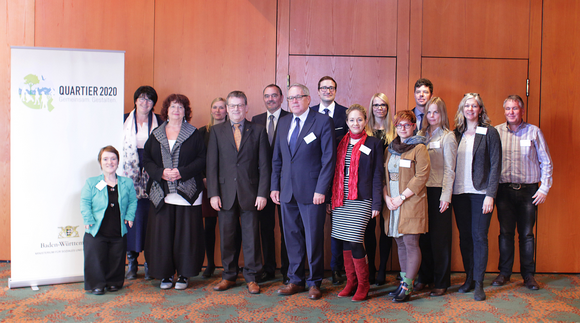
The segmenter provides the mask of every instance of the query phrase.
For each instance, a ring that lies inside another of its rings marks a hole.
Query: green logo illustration
[[[52,104],[54,97],[55,99],[56,92],[51,83],[49,82],[41,75],[40,78],[36,75],[32,74],[28,74],[23,78],[23,82],[19,88],[19,95],[22,102],[29,108],[39,110],[46,109],[50,112],[55,108]]]

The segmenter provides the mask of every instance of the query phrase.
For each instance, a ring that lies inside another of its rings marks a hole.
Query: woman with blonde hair
[[[476,93],[466,93],[459,106],[455,118],[455,128],[454,133],[458,143],[456,167],[452,201],[454,211],[459,232],[460,246],[466,277],[465,283],[459,288],[459,292],[466,293],[475,288],[474,298],[477,302],[487,299],[483,287],[483,281],[488,259],[488,232],[499,182],[501,170],[502,152],[500,137],[496,129],[490,125],[490,120],[480,95]]]
[[[396,136],[395,128],[392,119],[392,109],[387,96],[383,93],[376,93],[371,98],[368,111],[369,111],[368,120],[366,127],[367,134],[381,140],[383,152],[388,145]],[[386,236],[384,229],[384,221],[382,217],[379,217],[380,228],[379,247],[379,255],[380,261],[378,274],[375,265],[375,258],[377,241],[376,240],[375,229],[377,224],[375,219],[370,220],[365,233],[365,245],[368,253],[369,265],[369,280],[371,284],[376,283],[377,286],[384,285],[386,278],[386,266],[392,245],[392,239]]]
[[[429,296],[442,296],[450,286],[451,248],[452,238],[452,215],[450,207],[453,184],[455,177],[455,167],[457,152],[457,143],[453,132],[449,130],[449,122],[445,103],[440,97],[433,97],[427,102],[425,117],[423,121],[422,129],[418,134],[427,138],[427,144],[431,166],[431,170],[427,184],[428,218],[429,232],[420,236],[420,244],[422,259],[415,290],[419,291],[423,289],[430,283],[433,288]]]

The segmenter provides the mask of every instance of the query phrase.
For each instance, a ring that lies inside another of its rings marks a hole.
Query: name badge
[[[371,151],[371,149],[363,144],[362,144],[359,149],[362,152],[367,155],[369,155]]]
[[[520,146],[523,147],[530,147],[531,145],[531,140],[527,139],[524,139],[520,140]]]
[[[486,135],[487,132],[487,128],[485,127],[480,127],[479,125],[476,129],[476,134]]]
[[[102,180],[98,183],[97,183],[95,187],[100,191],[107,186],[106,182],[103,180]]]
[[[435,141],[437,142],[430,142],[429,144],[429,148],[434,149],[439,149],[440,147],[440,141]]]
[[[412,167],[411,166],[411,160],[400,159],[399,167],[408,168]]]
[[[316,137],[312,131],[311,133],[304,137],[304,142],[305,140],[306,144],[308,144],[315,140],[316,138]]]

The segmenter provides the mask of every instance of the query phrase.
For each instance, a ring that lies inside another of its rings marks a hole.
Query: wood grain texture
[[[264,86],[275,82],[276,52],[276,2],[266,0],[242,1],[192,1],[156,0],[155,21],[155,53],[154,64],[155,86],[162,100],[172,93],[181,93],[187,95],[192,104],[193,114],[191,123],[195,126],[205,125],[209,120],[210,103],[216,96],[226,97],[229,92],[235,90],[244,91],[248,97],[249,117],[262,112],[264,108],[262,93]]]
[[[93,1],[54,0],[36,1],[35,30],[35,46],[44,47],[76,48],[125,51],[125,91],[124,104],[126,113],[134,108],[133,93],[140,85],[153,85],[154,4],[154,0],[137,0],[117,1],[113,0]],[[157,105],[156,112],[161,109]]]
[[[11,58],[11,46],[34,46],[34,0],[2,0],[0,3],[0,16],[4,18],[4,23],[0,25],[0,66],[0,77],[4,86],[0,87],[0,113],[4,116],[0,122],[0,181],[2,184],[0,187],[0,260],[6,260],[10,259],[11,249],[10,210],[11,206],[10,199],[10,183],[11,179],[10,172],[10,102]]]
[[[292,0],[290,4],[290,55],[343,55],[366,56],[396,56],[397,34],[397,0],[360,0],[356,1],[342,0]]]
[[[528,102],[527,103],[526,110],[527,122],[535,125],[539,125],[540,117],[541,80],[542,56],[542,4],[543,0],[530,0],[530,28],[529,33],[530,37],[529,50],[529,68],[528,77],[530,81]]]
[[[578,83],[580,43],[580,2],[559,0],[544,2],[542,45],[541,106],[540,125],[549,146],[554,165],[553,186],[550,191],[546,203],[539,207],[537,246],[537,271],[542,272],[580,272],[580,234],[577,228],[580,223],[576,203],[580,194],[578,164],[580,157],[580,138],[576,132],[580,124],[580,115],[575,106],[578,94]]]
[[[443,0],[423,1],[423,19],[422,56],[452,57],[528,58],[528,49],[530,20],[530,0],[490,0],[486,1],[468,0],[447,1]]]
[[[430,58],[423,58],[422,69],[422,76],[430,79],[434,85],[434,95],[442,98],[446,103],[451,126],[454,129],[454,118],[459,104],[465,93],[470,92],[475,92],[480,94],[493,126],[505,122],[505,117],[503,111],[503,101],[509,94],[518,94],[525,99],[525,81],[527,77],[528,61],[524,60],[476,59]],[[498,243],[499,225],[495,211],[494,211],[488,236],[489,242],[489,257],[487,271],[497,271],[499,259],[499,247]],[[452,263],[452,271],[464,271],[459,248],[459,239],[456,225],[454,224]],[[514,269],[519,270],[519,258],[516,258]]]
[[[320,101],[317,88],[319,79],[324,76],[332,76],[337,82],[336,102],[347,107],[353,104],[358,103],[368,109],[371,96],[378,92],[382,92],[387,95],[392,105],[396,104],[394,99],[395,89],[395,73],[396,63],[394,58],[367,57],[343,57],[321,56],[291,56],[289,70],[292,83],[303,83],[309,88],[311,96],[311,106],[318,104]]]

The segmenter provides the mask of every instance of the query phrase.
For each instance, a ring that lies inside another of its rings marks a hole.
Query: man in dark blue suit
[[[271,197],[274,202],[281,205],[284,233],[289,259],[288,275],[291,282],[277,291],[282,295],[291,295],[305,290],[305,284],[309,285],[309,299],[319,299],[321,295],[320,287],[324,272],[324,225],[326,214],[325,198],[330,188],[334,172],[336,155],[335,148],[334,125],[331,118],[308,108],[311,100],[308,88],[301,84],[293,84],[288,91],[288,102],[292,114],[280,119],[273,152],[271,186]],[[304,261],[307,255],[311,275],[306,280]]]
[[[269,197],[266,206],[260,213],[260,231],[262,244],[263,262],[263,271],[259,277],[259,281],[266,281],[274,279],[276,266],[275,237],[275,217],[276,209],[278,210],[281,241],[281,265],[280,270],[282,274],[284,284],[288,284],[289,280],[287,275],[288,269],[288,257],[283,232],[283,228],[280,207],[275,205]],[[263,92],[264,103],[267,111],[252,118],[252,122],[266,127],[271,149],[269,153],[272,153],[274,140],[276,133],[277,125],[281,117],[290,114],[280,108],[284,98],[281,89],[275,84],[271,84],[266,86]]]
[[[348,129],[346,123],[346,112],[347,108],[335,102],[337,87],[336,81],[331,76],[323,76],[318,83],[318,94],[320,98],[320,104],[314,106],[311,108],[323,114],[329,115],[333,119],[335,127],[334,131],[337,145],[347,133]],[[342,276],[341,271],[344,265],[342,242],[334,238],[331,238],[331,257],[332,283],[338,285],[342,283]]]

